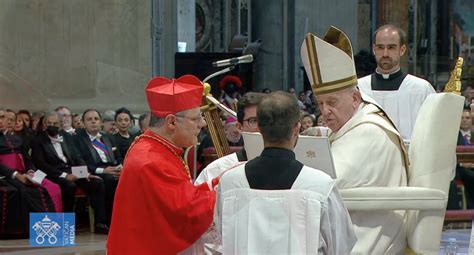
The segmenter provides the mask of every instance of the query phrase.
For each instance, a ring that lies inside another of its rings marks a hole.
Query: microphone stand
[[[214,104],[220,109],[226,112],[234,117],[237,117],[236,112],[219,102],[219,100],[215,99],[212,95],[208,94],[207,96],[206,94],[206,98]],[[232,65],[224,69],[218,71],[206,77],[202,82],[203,84],[205,83],[212,78],[217,76],[231,71],[234,69],[235,69],[235,65]]]
[[[226,68],[216,72],[206,77],[202,82],[203,83],[205,83],[212,78],[219,75],[232,71],[234,68],[235,70],[235,65],[232,65]]]
[[[231,66],[213,73],[205,78],[202,83],[205,89],[204,95],[208,102],[205,105],[201,106],[201,110],[204,114],[205,119],[208,124],[208,129],[215,148],[217,156],[221,157],[230,153],[230,149],[226,139],[222,123],[220,120],[216,107],[228,113],[232,116],[236,117],[236,112],[230,109],[226,106],[221,103],[210,94],[210,84],[206,83],[210,79],[219,75],[232,71],[235,67],[235,65],[231,65]],[[188,154],[192,148],[194,153],[193,162],[193,182],[197,177],[197,171],[196,167],[197,163],[197,146],[193,146],[185,149],[185,159],[188,164]]]

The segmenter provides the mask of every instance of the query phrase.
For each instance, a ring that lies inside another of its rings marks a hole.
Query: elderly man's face
[[[318,103],[319,108],[322,114],[323,118],[327,125],[332,131],[337,132],[353,115],[360,104],[361,100],[360,92],[350,89],[341,91],[317,96],[316,98]]]
[[[104,132],[107,134],[111,134],[115,133],[117,128],[116,123],[115,121],[103,121],[102,130]]]
[[[45,129],[48,126],[54,126],[60,128],[61,128],[60,121],[60,120],[57,115],[52,115],[48,117],[45,120],[44,125],[45,123]]]
[[[224,129],[226,136],[227,140],[230,142],[235,143],[239,142],[239,141],[241,137],[241,130],[237,127],[236,123],[232,123],[234,124],[229,124],[225,125]]]
[[[199,107],[178,113],[174,115],[175,119],[174,124],[175,128],[174,137],[174,141],[175,145],[183,148],[191,146],[197,144],[198,140],[198,136],[202,128],[206,126],[206,122],[201,112]]]
[[[63,127],[64,129],[68,129],[72,127],[72,118],[71,113],[68,109],[64,108],[61,108],[61,109],[57,111],[62,115],[63,119]]]

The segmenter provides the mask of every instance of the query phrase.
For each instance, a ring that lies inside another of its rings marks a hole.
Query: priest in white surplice
[[[406,73],[400,69],[400,60],[406,51],[406,33],[399,28],[393,25],[385,25],[375,30],[373,49],[377,64],[377,67],[374,74],[360,78],[358,82],[360,90],[375,100],[384,110],[395,124],[404,140],[409,142],[418,112],[426,97],[430,94],[435,93],[433,87],[428,81]]]
[[[347,210],[343,204],[335,185],[335,181],[323,172],[306,166],[296,160],[293,150],[298,138],[300,126],[299,117],[299,108],[296,97],[289,93],[278,91],[270,94],[262,100],[257,109],[258,126],[263,137],[265,149],[259,157],[237,166],[222,175],[218,189],[218,206],[220,218],[219,222],[222,230],[223,254],[349,254],[356,240]]]
[[[403,142],[396,129],[386,117],[379,107],[371,103],[372,99],[364,99],[356,86],[357,82],[351,45],[347,36],[337,28],[331,27],[323,39],[318,38],[312,34],[307,35],[301,48],[301,56],[307,74],[310,81],[321,112],[330,130],[329,137],[337,178],[336,183],[339,190],[357,187],[381,186],[394,187],[407,185],[407,158],[404,152]],[[405,230],[403,220],[405,211],[381,211],[379,212],[350,212],[351,217],[358,240],[351,253],[358,254],[397,254],[404,251],[406,244]]]

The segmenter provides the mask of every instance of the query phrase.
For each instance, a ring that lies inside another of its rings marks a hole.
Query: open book
[[[334,179],[336,179],[336,175],[332,156],[328,139],[327,137],[303,136],[300,135],[294,151],[296,155],[296,159],[305,165],[322,171],[326,173]],[[243,132],[244,146],[249,161],[260,155],[264,148],[263,139],[260,133],[255,133]]]

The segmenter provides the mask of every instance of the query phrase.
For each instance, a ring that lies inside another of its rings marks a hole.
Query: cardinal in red
[[[197,144],[199,131],[207,125],[200,110],[203,92],[203,87],[199,79],[191,75],[186,75],[176,79],[170,80],[163,77],[156,77],[149,82],[146,89],[147,100],[151,111],[150,128],[133,143],[125,159],[119,183],[116,192],[111,226],[107,243],[107,255],[124,254],[175,254],[180,253],[193,254],[195,243],[208,228],[212,222],[216,197],[213,187],[217,184],[217,180],[197,186],[193,185],[188,167],[182,157],[184,148]]]

